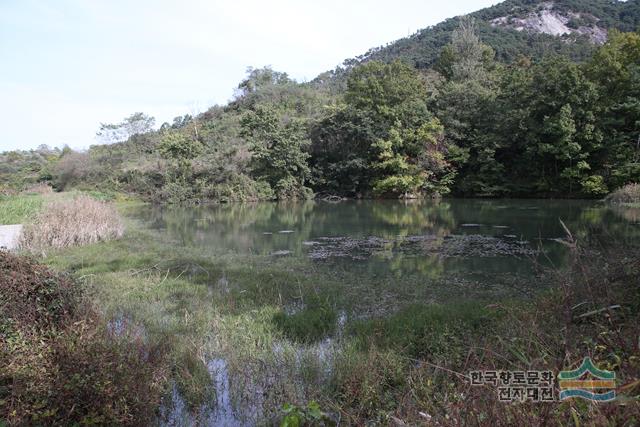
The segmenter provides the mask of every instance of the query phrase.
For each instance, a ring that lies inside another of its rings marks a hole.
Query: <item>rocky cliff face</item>
[[[598,19],[592,15],[570,12],[562,12],[555,9],[553,2],[547,2],[540,5],[539,9],[522,17],[512,15],[499,17],[492,20],[491,25],[495,27],[499,27],[510,28],[519,31],[525,31],[531,33],[537,33],[561,36],[574,34],[587,36],[594,43],[601,44],[605,42],[607,38],[607,30],[597,25]]]

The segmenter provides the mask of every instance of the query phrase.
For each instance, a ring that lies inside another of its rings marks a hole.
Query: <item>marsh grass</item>
[[[124,231],[124,226],[121,218],[115,207],[85,195],[80,195],[71,199],[50,201],[42,208],[24,228],[19,244],[20,248],[33,253],[43,253],[52,248],[60,248],[84,245],[118,238],[122,236]]]
[[[297,312],[289,314],[281,310],[274,315],[273,320],[276,327],[288,338],[294,341],[306,343],[316,342],[331,335],[335,332],[337,324],[337,313],[330,305],[325,302],[319,301],[314,301],[301,310]]]
[[[426,305],[414,304],[407,307],[385,317],[355,322],[351,327],[351,331],[360,347],[365,350],[373,346],[377,348],[390,349],[413,358],[423,358],[440,359],[444,357],[449,359],[463,356],[469,339],[471,339],[481,331],[488,329],[497,319],[498,313],[487,309],[485,304],[470,302],[457,302],[444,305],[440,304],[432,304]]]
[[[60,269],[69,271],[82,280],[89,295],[100,304],[101,313],[106,318],[126,318],[143,325],[150,342],[166,342],[173,380],[188,407],[198,413],[206,402],[212,401],[211,376],[205,375],[207,361],[216,358],[224,359],[232,378],[231,393],[233,400],[248,409],[245,413],[268,418],[277,417],[282,404],[299,400],[301,396],[319,397],[328,376],[330,359],[325,354],[334,350],[313,342],[299,343],[274,323],[274,318],[290,304],[297,304],[301,298],[309,305],[318,306],[314,277],[302,278],[292,266],[269,266],[271,259],[256,261],[234,255],[211,258],[196,249],[183,248],[177,253],[172,241],[165,241],[157,234],[139,229],[132,221],[124,238],[87,246],[54,251],[48,254],[47,262]],[[335,312],[321,318],[335,324]]]
[[[351,351],[356,355],[342,355],[335,369],[334,386],[338,397],[335,404],[347,424],[365,422],[407,425],[430,423],[437,425],[635,425],[640,419],[640,367],[637,338],[640,332],[639,291],[640,268],[637,251],[606,252],[580,249],[570,235],[566,243],[571,246],[573,261],[570,269],[550,272],[556,285],[529,301],[504,301],[484,307],[447,305],[441,306],[411,307],[387,318],[356,323],[354,329],[359,337]],[[525,403],[505,404],[498,401],[496,387],[471,387],[467,372],[474,370],[550,370],[554,372],[574,368],[588,355],[600,368],[616,371],[619,400],[608,404],[589,403],[579,399],[545,404]]]
[[[170,375],[191,411],[199,415],[213,398],[212,377],[205,372],[208,360],[224,359],[230,379],[229,392],[234,408],[251,423],[275,424],[284,416],[280,409],[287,402],[301,407],[314,400],[335,419],[347,425],[396,424],[419,425],[428,419],[441,425],[481,424],[489,419],[495,426],[534,420],[533,424],[568,423],[575,417],[583,424],[593,415],[613,423],[633,416],[637,403],[604,408],[570,403],[546,405],[505,405],[497,401],[494,389],[470,387],[467,375],[470,370],[501,369],[552,369],[556,371],[589,354],[601,367],[615,369],[625,385],[637,380],[638,363],[632,342],[638,333],[640,301],[636,285],[639,275],[636,254],[579,252],[570,270],[537,279],[540,283],[553,282],[555,288],[517,300],[450,302],[431,303],[437,283],[362,283],[357,275],[350,276],[335,269],[323,270],[302,260],[210,252],[175,242],[130,220],[123,239],[50,252],[47,262],[82,279],[89,295],[98,302],[104,319],[124,317],[144,326],[147,341],[165,345]],[[624,309],[621,313],[578,316],[622,301]],[[335,314],[347,312],[345,331],[335,334]],[[585,301],[584,310],[566,317],[567,309]],[[471,296],[468,286],[449,281],[449,288],[460,289]],[[630,388],[629,397],[637,396],[637,389]]]

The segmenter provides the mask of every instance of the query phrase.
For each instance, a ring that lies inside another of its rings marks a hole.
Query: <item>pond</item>
[[[415,305],[480,303],[531,298],[550,284],[548,272],[568,268],[572,258],[564,225],[581,246],[595,252],[620,243],[637,244],[640,240],[640,213],[632,209],[612,208],[597,201],[563,200],[487,200],[447,199],[437,200],[255,203],[186,207],[145,205],[127,208],[126,215],[144,229],[162,238],[165,260],[150,296],[140,299],[145,311],[161,312],[159,329],[187,318],[189,309],[218,313],[212,329],[203,326],[200,333],[213,334],[211,350],[205,357],[217,397],[194,412],[187,410],[175,388],[172,407],[164,412],[169,425],[198,422],[203,424],[252,425],[277,416],[283,403],[334,393],[327,389],[336,358],[349,347],[351,326],[415,309]],[[193,334],[193,330],[173,326],[172,331]],[[165,287],[171,298],[156,296]],[[177,319],[167,323],[167,312]],[[399,319],[411,323],[411,315]],[[171,271],[176,281],[166,279]]]
[[[171,237],[178,247],[196,248],[213,256],[230,253],[269,260],[270,264],[291,263],[281,258],[289,258],[300,264],[312,266],[317,274],[342,275],[364,283],[432,281],[458,279],[469,279],[492,290],[498,282],[516,278],[520,281],[535,278],[540,267],[562,268],[567,264],[569,250],[563,242],[566,236],[561,220],[581,245],[592,247],[605,246],[612,242],[635,242],[640,235],[638,219],[628,209],[618,210],[612,209],[600,202],[576,200],[494,200],[445,199],[441,200],[383,201],[346,201],[335,203],[316,201],[293,203],[256,203],[187,207],[163,206],[144,206],[132,215],[153,229]]]

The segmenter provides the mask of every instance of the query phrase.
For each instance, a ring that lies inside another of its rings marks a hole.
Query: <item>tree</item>
[[[463,193],[489,195],[497,195],[504,191],[501,166],[496,160],[495,155],[499,147],[496,140],[487,137],[487,131],[496,124],[492,119],[493,104],[498,94],[497,75],[492,49],[482,43],[476,34],[475,23],[470,19],[461,19],[459,26],[452,34],[451,42],[443,49],[437,67],[445,79],[438,88],[432,107],[444,126],[445,134],[445,143],[453,149],[449,158],[460,171],[460,179],[456,185],[456,192]]]
[[[389,64],[373,61],[356,68],[350,74],[345,95],[345,102],[353,108],[367,112],[373,117],[380,121],[380,127],[383,132],[389,132],[389,126],[398,121],[408,123],[428,113],[425,101],[426,93],[426,88],[415,69],[399,61],[395,61]]]
[[[190,160],[198,156],[202,151],[202,144],[197,141],[192,140],[187,136],[181,133],[177,132],[166,131],[161,140],[159,147],[159,151],[164,158],[171,159],[181,162]]]
[[[311,190],[305,186],[310,176],[310,170],[308,164],[309,154],[305,151],[309,144],[304,126],[300,120],[287,118],[281,119],[271,107],[259,106],[253,111],[248,112],[241,120],[242,131],[241,135],[250,141],[251,161],[251,169],[254,177],[269,184],[278,199],[285,199],[306,198],[310,196]]]
[[[613,189],[628,183],[640,181],[640,33],[623,33],[612,31],[606,44],[599,48],[586,68],[586,73],[597,86],[598,97],[597,102],[599,110],[597,117],[597,125],[606,138],[600,158],[603,165],[602,172]]]
[[[379,172],[379,176],[372,183],[374,194],[378,195],[393,194],[406,196],[417,191],[423,183],[423,177],[420,173],[416,164],[411,164],[408,158],[400,153],[403,142],[400,132],[396,129],[391,129],[389,133],[389,138],[385,140],[379,140],[372,145],[372,149],[377,153],[377,159],[372,163],[373,169]]]
[[[249,67],[247,70],[247,75],[245,79],[240,82],[235,92],[235,102],[241,102],[263,90],[269,87],[294,83],[294,81],[290,79],[286,73],[276,71],[269,67],[257,68]]]
[[[596,88],[585,76],[579,66],[564,58],[552,56],[537,64],[531,65],[524,61],[505,69],[500,82],[500,93],[495,102],[493,118],[496,124],[494,128],[486,130],[489,137],[496,141],[499,147],[495,158],[504,168],[504,174],[509,191],[517,194],[596,195],[603,190],[594,184],[602,181],[598,174],[599,164],[597,156],[601,148],[602,135],[596,126]]]
[[[370,156],[370,147],[377,137],[374,119],[365,112],[344,104],[326,108],[326,116],[312,127],[311,134],[311,156],[310,161],[313,168],[313,180],[317,188],[322,191],[344,194],[350,196],[357,196],[368,190],[373,172],[369,166]]]
[[[111,124],[101,123],[100,128],[96,135],[101,142],[106,143],[115,143],[125,141],[134,136],[144,134],[149,132],[152,130],[156,119],[141,112],[137,112],[125,118],[122,122]]]
[[[435,135],[443,129],[427,108],[426,102],[427,92],[425,83],[415,69],[399,61],[388,64],[373,61],[355,68],[350,74],[344,99],[344,104],[329,111],[329,115],[317,126],[313,133],[314,170],[318,176],[326,178],[323,184],[330,189],[351,193],[372,192],[377,195],[394,196],[405,196],[426,191],[443,193],[448,190],[441,180],[448,165],[444,158],[449,152],[443,140]],[[442,156],[443,163],[435,161]]]

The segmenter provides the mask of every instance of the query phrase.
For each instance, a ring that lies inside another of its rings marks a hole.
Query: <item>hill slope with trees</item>
[[[350,62],[348,66],[322,75],[310,83],[300,83],[271,68],[250,69],[238,86],[235,98],[225,106],[214,106],[202,114],[181,116],[155,130],[153,118],[138,112],[115,124],[103,124],[97,134],[103,143],[84,152],[41,149],[2,154],[0,181],[6,190],[18,190],[38,182],[49,182],[58,190],[74,188],[132,193],[147,200],[170,202],[240,201],[302,198],[326,194],[353,197],[416,197],[438,195],[548,197],[600,197],[628,183],[640,181],[640,34],[628,31],[637,28],[639,2],[565,1],[550,3],[511,0],[465,17],[452,19]],[[534,32],[538,17],[573,17],[562,24],[577,31],[559,36]],[[605,43],[598,43],[596,28],[610,29]]]
[[[589,58],[598,44],[605,40],[592,37],[595,31],[615,29],[622,32],[637,31],[640,27],[640,1],[600,0],[557,0],[551,1],[529,0],[508,0],[493,6],[478,11],[465,16],[474,19],[479,38],[494,50],[497,60],[508,63],[522,55],[535,59],[554,53],[579,61],[583,61]],[[439,57],[441,50],[448,44],[454,31],[464,17],[453,17],[436,25],[418,31],[412,35],[370,50],[363,55],[344,61],[345,68],[372,60],[379,60],[385,62],[399,59],[421,69],[434,67]],[[563,29],[542,25],[538,20],[546,21],[550,17],[555,18],[563,24]],[[564,34],[557,33],[564,30],[569,32]]]

